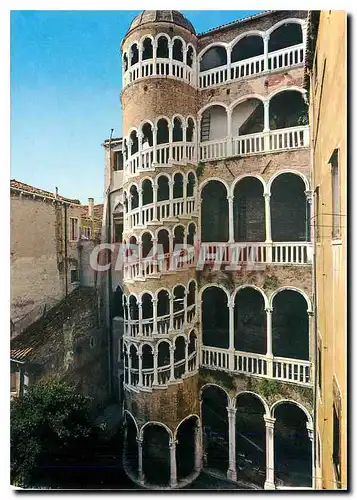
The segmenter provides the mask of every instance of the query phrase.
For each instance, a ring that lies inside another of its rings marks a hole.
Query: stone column
[[[227,198],[228,202],[228,206],[229,228],[229,243],[234,243],[234,209],[233,211],[234,203],[234,196],[232,195],[228,195]]]
[[[184,292],[184,325],[182,326],[186,327],[188,323],[187,316],[187,300],[188,292],[186,289]]]
[[[270,128],[269,111],[269,107],[270,103],[267,99],[263,104],[264,108],[264,130],[263,128],[264,136],[264,151],[266,152],[270,150]]]
[[[173,300],[174,300],[173,294],[172,292],[169,296],[169,309],[170,313],[169,322],[169,333],[173,331],[174,327],[174,321],[173,323],[174,313],[174,304]]]
[[[170,487],[172,488],[176,488],[177,486],[177,477],[176,456],[176,445],[177,441],[172,440],[169,445],[170,451]]]
[[[138,355],[138,370],[139,375],[138,386],[142,387],[143,383],[142,365],[142,352],[139,352]]]
[[[138,146],[138,170],[139,172],[142,168],[142,143],[143,135],[141,132],[137,132]],[[141,72],[141,67],[140,70]],[[139,206],[140,208],[140,203]]]
[[[157,46],[157,42],[155,38],[152,42],[153,52],[153,76],[157,75],[156,74],[156,58]]]
[[[142,212],[143,204],[143,192],[142,188],[138,188],[138,192],[139,210],[139,216],[138,221],[139,219],[139,225],[144,225],[143,216],[143,210]]]
[[[171,346],[170,347],[170,378],[169,380],[170,382],[175,381],[174,366],[174,356],[175,346],[173,345]]]
[[[264,70],[265,72],[269,71],[268,53],[269,47],[269,42],[270,34],[265,34],[263,35],[264,51]]]
[[[199,422],[198,420],[196,426],[194,430],[195,446],[195,455],[194,468],[196,472],[200,471],[202,468],[202,445],[201,432],[202,428]]]
[[[142,312],[142,302],[140,301],[137,302],[138,310],[138,320],[139,318],[138,327],[138,335],[141,336],[143,335],[143,330],[142,319],[143,321]]]
[[[158,352],[157,345],[155,345],[153,349],[153,368],[154,372],[153,373],[153,385],[158,385]]]
[[[155,182],[155,184],[153,184],[153,221],[157,222],[158,221],[157,216],[157,200],[158,186]]]
[[[128,362],[128,385],[131,386],[131,372],[132,362],[130,352],[130,347],[129,347],[127,352]]]
[[[142,78],[142,57],[143,47],[139,45],[138,46],[138,55],[139,73],[139,78]]]
[[[230,371],[234,371],[234,358],[235,344],[234,340],[235,335],[234,324],[234,299],[233,301],[231,296],[228,301],[227,306],[229,310],[229,369]]]
[[[173,181],[169,181],[168,186],[169,184],[169,202],[170,200],[169,209],[169,217],[173,217],[173,189],[174,183]]]
[[[234,130],[232,133],[232,112],[231,110],[227,110],[227,157],[229,157],[233,155],[233,140]]]
[[[311,486],[314,490],[315,488],[315,455],[314,436],[314,432],[312,424],[311,425],[308,421],[306,424],[308,434],[311,444],[311,461],[312,459],[311,468]]]
[[[186,163],[187,161],[187,147],[186,142],[187,136],[186,131],[187,133],[187,128],[185,123],[182,123],[183,139],[183,156],[181,160],[182,162]],[[184,191],[185,189],[185,181],[184,183]],[[185,175],[184,178],[185,180]],[[184,197],[185,199],[185,196]]]
[[[153,156],[152,167],[156,167],[154,166],[158,163],[157,158],[157,126],[154,126],[152,129],[153,148]]]
[[[231,76],[231,53],[232,51],[230,47],[227,51],[227,81],[230,81],[232,79]]]
[[[142,256],[142,243],[140,240],[137,245],[138,249],[138,256],[137,254],[138,262],[138,272],[140,277],[143,277],[144,269],[143,271]]]
[[[185,374],[189,373],[188,372],[188,349],[189,343],[187,339],[185,341]]]
[[[264,485],[264,489],[275,489],[274,472],[274,427],[275,419],[268,416],[264,415],[264,417],[266,428],[266,479]]]
[[[152,298],[153,316],[153,329],[152,334],[155,335],[158,333],[157,326],[157,305],[158,299],[156,298]]]
[[[265,236],[266,254],[266,262],[268,263],[272,263],[272,248],[271,225],[271,217],[270,202],[270,198],[271,194],[269,193],[264,193],[265,211],[265,232],[266,238]]]
[[[267,328],[267,350],[266,354],[267,362],[267,373],[268,377],[273,378],[273,363],[272,342],[272,309],[270,308],[266,308],[265,310],[266,314]]]
[[[229,442],[229,467],[227,473],[227,478],[235,482],[237,478],[236,469],[236,409],[231,407],[227,407],[228,417]]]
[[[138,450],[138,478],[139,482],[144,483],[143,464],[143,456],[142,451],[143,439],[141,438],[137,438]]]
[[[173,55],[173,46],[172,41],[169,41],[168,45],[169,53],[169,75],[172,75],[173,73],[172,69]]]

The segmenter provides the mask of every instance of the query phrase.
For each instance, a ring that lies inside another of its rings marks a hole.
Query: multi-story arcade
[[[113,313],[113,330],[124,324],[118,357],[122,361],[125,425],[124,467],[134,481],[149,488],[181,488],[193,481],[203,468],[239,484],[269,489],[314,487],[313,369],[314,365],[310,172],[309,130],[303,83],[307,13],[303,11],[271,11],[243,19],[198,35],[190,22],[179,11],[145,11],[133,20],[121,44],[123,71],[121,101],[123,109],[123,138],[119,145],[123,152],[121,203],[110,205],[114,216],[119,204],[123,211],[123,243],[138,246],[138,257],[128,248],[123,273],[112,282],[116,305],[121,303]],[[178,247],[195,247],[195,252],[177,251]]]

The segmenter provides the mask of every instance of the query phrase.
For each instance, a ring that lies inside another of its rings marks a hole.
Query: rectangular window
[[[123,223],[115,223],[115,242],[122,243],[123,227]]]
[[[315,190],[315,215],[314,219],[315,223],[314,225],[315,229],[315,235],[316,241],[320,241],[320,189],[318,185]]]
[[[78,270],[76,269],[72,269],[70,272],[70,279],[72,284],[78,282]]]
[[[78,218],[70,218],[70,241],[77,241],[78,239]]]
[[[114,152],[113,158],[114,160],[113,164],[114,162],[113,170],[116,171],[122,171],[123,169],[123,153],[120,151],[116,151],[118,152]]]
[[[89,227],[85,227],[84,230],[84,236],[88,239],[92,238],[91,237],[91,228]]]
[[[341,235],[341,227],[340,204],[340,184],[339,161],[339,153],[338,149],[335,149],[331,157],[329,162],[331,166],[331,171],[332,205],[332,239],[339,239]]]
[[[339,409],[337,405],[333,404],[333,461],[337,486],[340,490],[341,486],[341,466],[340,459],[341,461],[340,438],[340,414]]]

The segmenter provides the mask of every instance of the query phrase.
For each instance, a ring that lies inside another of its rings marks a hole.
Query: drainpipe
[[[67,205],[68,204],[64,203],[64,261],[65,281],[65,296],[69,295],[68,294],[68,272],[67,253],[67,238],[68,234],[67,221]]]
[[[111,258],[111,252],[108,252],[108,262],[110,265],[108,271],[108,340],[108,349],[109,385],[109,393],[112,397],[113,387],[113,366],[112,339],[113,335],[112,328],[112,281]],[[109,184],[107,194],[107,232],[106,239],[108,244],[112,243],[111,242],[111,206],[110,199],[111,195],[112,173],[111,143],[114,130],[115,129],[111,129],[109,141]]]

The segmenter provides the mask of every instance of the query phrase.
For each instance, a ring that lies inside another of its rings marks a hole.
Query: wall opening
[[[258,35],[253,35],[251,36],[247,36],[239,40],[234,46],[231,53],[231,61],[232,63],[255,57],[259,56],[264,54],[264,43],[262,37]]]
[[[200,71],[204,71],[219,67],[227,64],[227,52],[225,47],[219,46],[213,46],[204,53],[200,61]]]
[[[237,242],[265,242],[265,204],[263,194],[263,187],[261,182],[257,178],[251,177],[245,177],[236,184],[234,191],[233,213],[234,223],[234,240]]]
[[[282,25],[272,32],[270,35],[268,47],[269,52],[271,52],[279,50],[296,45],[301,44],[303,41],[301,25],[298,23],[287,23]]]
[[[156,485],[168,485],[170,481],[170,465],[169,442],[169,434],[162,426],[151,424],[145,427],[143,434],[143,470],[146,482]]]
[[[177,437],[176,453],[177,473],[178,479],[182,479],[190,475],[194,471],[195,459],[195,431],[197,424],[197,417],[192,416],[181,423],[177,431],[176,437]]]
[[[214,286],[205,289],[202,295],[202,319],[203,345],[208,346],[226,349],[229,347],[229,311],[227,305],[227,294],[220,288]]]
[[[202,242],[224,242],[228,241],[229,235],[229,225],[227,191],[225,185],[218,181],[209,181],[202,190],[202,216],[201,220],[202,228]]]
[[[266,354],[266,314],[265,310],[264,299],[261,293],[253,288],[247,287],[238,291],[235,297],[234,309],[235,315],[235,350],[260,354]]]

